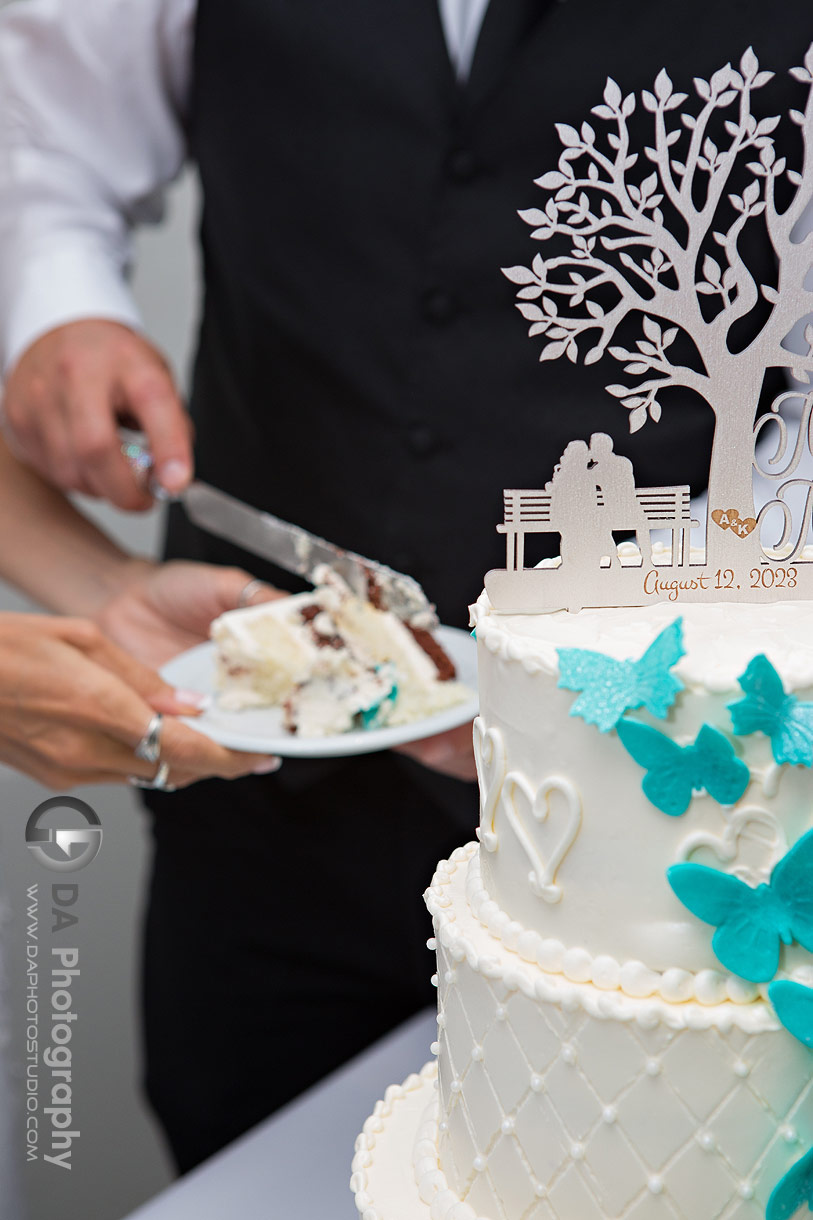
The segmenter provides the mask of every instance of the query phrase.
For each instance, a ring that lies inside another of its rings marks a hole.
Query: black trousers
[[[147,1093],[168,1137],[179,1170],[187,1171],[436,997],[429,981],[435,964],[425,945],[432,927],[421,897],[437,862],[473,835],[477,820],[476,786],[434,775],[406,759],[389,753],[321,763],[286,762],[279,774],[234,782],[208,781],[174,794],[149,794],[155,847],[144,943],[144,1021]]]

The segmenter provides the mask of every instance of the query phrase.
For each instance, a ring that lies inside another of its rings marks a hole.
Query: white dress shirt
[[[183,118],[188,96],[195,0],[18,0],[0,13],[0,369],[7,370],[34,340],[56,326],[85,317],[104,317],[141,329],[141,320],[127,283],[133,224],[161,219],[163,190],[178,175],[186,156]],[[451,61],[460,78],[467,75],[488,0],[437,0]]]

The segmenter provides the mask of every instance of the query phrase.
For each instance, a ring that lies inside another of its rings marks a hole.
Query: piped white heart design
[[[474,719],[473,730],[474,754],[480,794],[480,840],[485,849],[492,853],[497,848],[497,835],[495,831],[494,818],[505,775],[505,749],[502,734],[498,728],[486,729],[483,719],[479,716]]]
[[[506,774],[500,808],[518,841],[523,848],[532,866],[528,880],[533,893],[552,905],[562,900],[563,888],[556,883],[557,872],[579,832],[582,820],[582,802],[578,791],[568,778],[554,775],[546,778],[535,791],[521,773],[512,771]],[[542,837],[554,839],[552,849],[544,859],[527,828],[529,815],[540,825],[546,823],[551,830]],[[550,797],[556,791],[563,796],[566,808],[565,820],[551,815]],[[561,828],[557,838],[556,826],[561,821]]]
[[[788,844],[784,829],[772,813],[757,806],[745,806],[728,816],[723,834],[717,836],[700,831],[687,836],[679,846],[678,861],[687,861],[698,849],[705,848],[713,852],[723,864],[735,864],[728,872],[753,885],[758,884],[768,879],[775,865],[787,852]],[[764,851],[763,863],[757,868],[738,862],[744,841],[756,842]],[[761,827],[766,830],[768,834],[748,833],[748,827]]]

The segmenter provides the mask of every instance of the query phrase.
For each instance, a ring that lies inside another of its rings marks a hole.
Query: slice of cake
[[[220,706],[231,709],[264,706],[282,706],[286,730],[303,736],[314,737],[416,721],[465,700],[471,692],[455,679],[455,666],[435,637],[424,628],[411,626],[395,615],[355,596],[344,582],[327,567],[317,571],[318,584],[312,591],[224,614],[212,623],[211,634],[216,646],[216,686]]]

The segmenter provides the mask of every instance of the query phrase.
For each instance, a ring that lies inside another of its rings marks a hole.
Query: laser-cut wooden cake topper
[[[813,324],[804,328],[805,355],[782,346],[792,328],[813,309],[813,296],[804,283],[813,262],[813,231],[796,231],[813,193],[813,44],[791,76],[807,88],[806,109],[758,120],[751,112],[751,96],[771,79],[749,47],[734,70],[729,64],[694,85],[699,105],[674,88],[665,70],[639,99],[654,132],[641,157],[631,149],[628,121],[638,102],[608,78],[602,103],[592,109],[601,126],[556,124],[563,150],[557,167],[535,181],[546,197],[541,206],[519,213],[551,254],[537,253],[529,267],[513,266],[503,273],[518,286],[518,309],[530,323],[529,335],[545,340],[539,359],[594,363],[607,355],[621,363],[628,378],[605,387],[627,412],[630,432],[658,425],[663,390],[680,385],[700,395],[716,417],[708,483],[709,510],[704,551],[690,551],[691,511],[688,486],[637,487],[630,461],[614,452],[612,438],[603,432],[570,443],[545,488],[505,491],[506,569],[487,573],[486,590],[497,609],[521,611],[644,604],[667,597],[674,601],[813,599],[813,553],[805,553],[813,515],[813,480],[794,477],[805,450],[813,456]],[[741,236],[760,226],[777,259],[777,285],[759,283],[742,248]],[[524,535],[530,532],[559,533],[562,559],[558,566],[525,568]],[[754,421],[766,368],[782,368],[801,385],[780,395],[755,426]],[[774,133],[782,122],[801,127],[803,154],[799,171],[776,153]],[[790,397],[802,400],[801,426],[790,455],[787,426],[779,410]],[[758,512],[754,509],[753,467],[776,485],[775,497]],[[732,329],[744,319],[758,319],[765,314],[761,328],[741,351],[731,344]],[[770,423],[776,425],[776,449],[763,468],[755,455],[755,441]],[[627,317],[640,318],[642,336],[631,350],[612,342]],[[671,530],[672,550],[651,561],[650,530]],[[617,559],[612,531],[635,533],[638,551]],[[679,336],[695,348],[690,363],[678,363],[672,352]],[[804,493],[802,512],[795,512],[786,496]],[[777,202],[777,187],[791,198],[782,209]],[[746,181],[738,194],[731,179]]]

